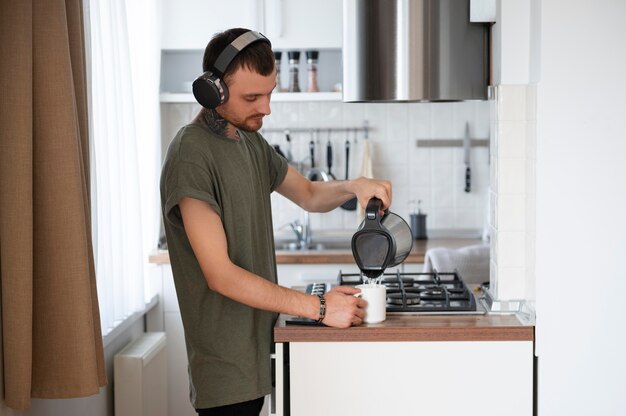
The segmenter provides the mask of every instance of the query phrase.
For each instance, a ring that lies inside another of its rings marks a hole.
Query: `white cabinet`
[[[188,364],[183,326],[175,291],[172,272],[170,265],[160,265],[163,291],[161,298],[163,302],[163,329],[166,334],[168,342],[167,351],[167,375],[168,397],[168,415],[193,416],[197,414],[190,402],[189,393]]]
[[[273,48],[278,49],[340,49],[342,45],[342,0],[265,0],[265,33],[272,42]]]
[[[167,355],[168,415],[193,416],[197,415],[189,399],[189,391],[188,364],[183,326],[180,313],[176,312],[165,312],[164,315],[165,330],[168,341]]]
[[[487,416],[491,415],[528,416],[533,415],[533,341],[469,341],[461,342],[289,342],[289,388],[290,414],[301,416],[387,415],[416,414],[444,416],[461,415]],[[276,381],[284,388],[284,381],[281,375]],[[285,344],[277,344],[278,350]]]
[[[227,1],[207,0],[162,0],[162,30],[161,49],[167,49],[174,50],[179,49],[186,50],[199,49],[204,50],[208,42],[215,33],[229,28],[242,27],[257,30],[262,30],[262,18],[263,14],[262,3],[257,0],[231,0]]]
[[[274,49],[296,49],[300,50],[310,48],[321,49],[342,48],[342,0],[231,0],[227,1],[207,0],[164,0],[162,8],[162,49],[178,50],[204,49],[207,43],[216,32],[235,27],[242,27],[260,31],[270,38]]]
[[[306,89],[306,59],[303,52],[309,49],[319,50],[318,82],[322,93],[273,93],[273,101],[341,101],[341,92],[336,92],[336,86],[341,83],[342,0],[319,0],[314,2],[306,0],[231,0],[226,2],[213,0],[164,0],[162,9],[161,70],[161,103],[196,103],[190,91],[192,82],[201,72],[203,54],[209,40],[218,32],[235,27],[243,27],[261,31],[271,40],[273,49],[282,51],[295,50],[301,51],[299,70],[301,74],[300,88]],[[286,53],[283,53],[281,83],[285,88],[288,83],[288,66]]]

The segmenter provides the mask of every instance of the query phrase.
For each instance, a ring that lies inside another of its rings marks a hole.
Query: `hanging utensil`
[[[316,167],[315,164],[315,142],[313,136],[313,131],[311,131],[311,139],[309,143],[310,156],[311,166],[311,171]],[[310,180],[313,181],[317,181],[318,177],[317,173],[313,172],[308,175]]]
[[[326,157],[328,173],[329,177],[333,180],[337,179],[336,178],[334,174],[332,172],[333,150],[331,141],[330,137],[331,135],[331,131],[329,128],[328,133],[328,138],[326,150]]]
[[[347,137],[345,144],[346,165],[345,168],[345,180],[349,180],[349,171],[350,149],[350,141]],[[355,197],[345,202],[340,207],[345,210],[352,211],[356,210],[358,199]],[[356,136],[356,129],[355,131],[355,138]]]
[[[287,142],[286,151],[286,158],[289,163],[293,162],[294,161],[293,157],[292,148],[292,143],[289,130],[285,130],[285,138]]]
[[[463,140],[464,152],[465,176],[465,187],[464,189],[467,194],[471,191],[471,169],[470,165],[471,151],[471,141],[469,131],[469,123],[466,123],[465,130],[465,135]]]
[[[278,154],[284,158],[286,158],[285,154],[282,150],[279,143],[278,145],[277,143],[275,144],[271,144],[271,145]],[[267,136],[266,138],[268,138]]]
[[[315,166],[315,143],[313,139],[311,139],[309,143],[310,156],[311,164],[311,168],[314,168]]]
[[[286,159],[286,157],[284,153],[282,151],[279,144],[274,144],[273,147],[277,153],[281,156]]]

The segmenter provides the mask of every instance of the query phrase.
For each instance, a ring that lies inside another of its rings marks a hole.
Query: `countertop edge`
[[[420,316],[404,316],[398,319],[393,318],[379,324],[366,324],[350,328],[342,329],[318,326],[285,325],[286,316],[282,315],[274,329],[274,342],[399,342],[470,341],[534,341],[534,326],[528,325],[522,325],[514,315],[484,315],[475,317],[471,316],[443,316],[420,319]]]
[[[274,342],[427,342],[442,341],[446,342],[459,341],[534,341],[534,327],[500,327],[498,328],[483,328],[479,329],[461,328],[452,329],[448,328],[433,328],[408,331],[404,329],[392,328],[382,328],[372,331],[361,328],[338,329],[332,328],[320,328],[316,330],[307,329],[285,330],[277,327],[274,331]]]

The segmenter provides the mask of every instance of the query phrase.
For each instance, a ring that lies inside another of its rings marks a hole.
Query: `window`
[[[156,3],[146,0],[85,0],[90,99],[91,181],[93,241],[102,329],[104,336],[128,316],[144,309],[146,301],[152,295],[143,288],[147,276],[149,252],[157,245],[159,226],[158,178],[160,162],[159,79],[160,57]]]

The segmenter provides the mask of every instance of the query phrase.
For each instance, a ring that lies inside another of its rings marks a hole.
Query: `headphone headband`
[[[215,74],[222,78],[228,66],[238,53],[254,42],[261,41],[267,42],[271,46],[270,40],[259,32],[255,31],[248,31],[239,36],[228,45],[218,56],[213,66]]]

